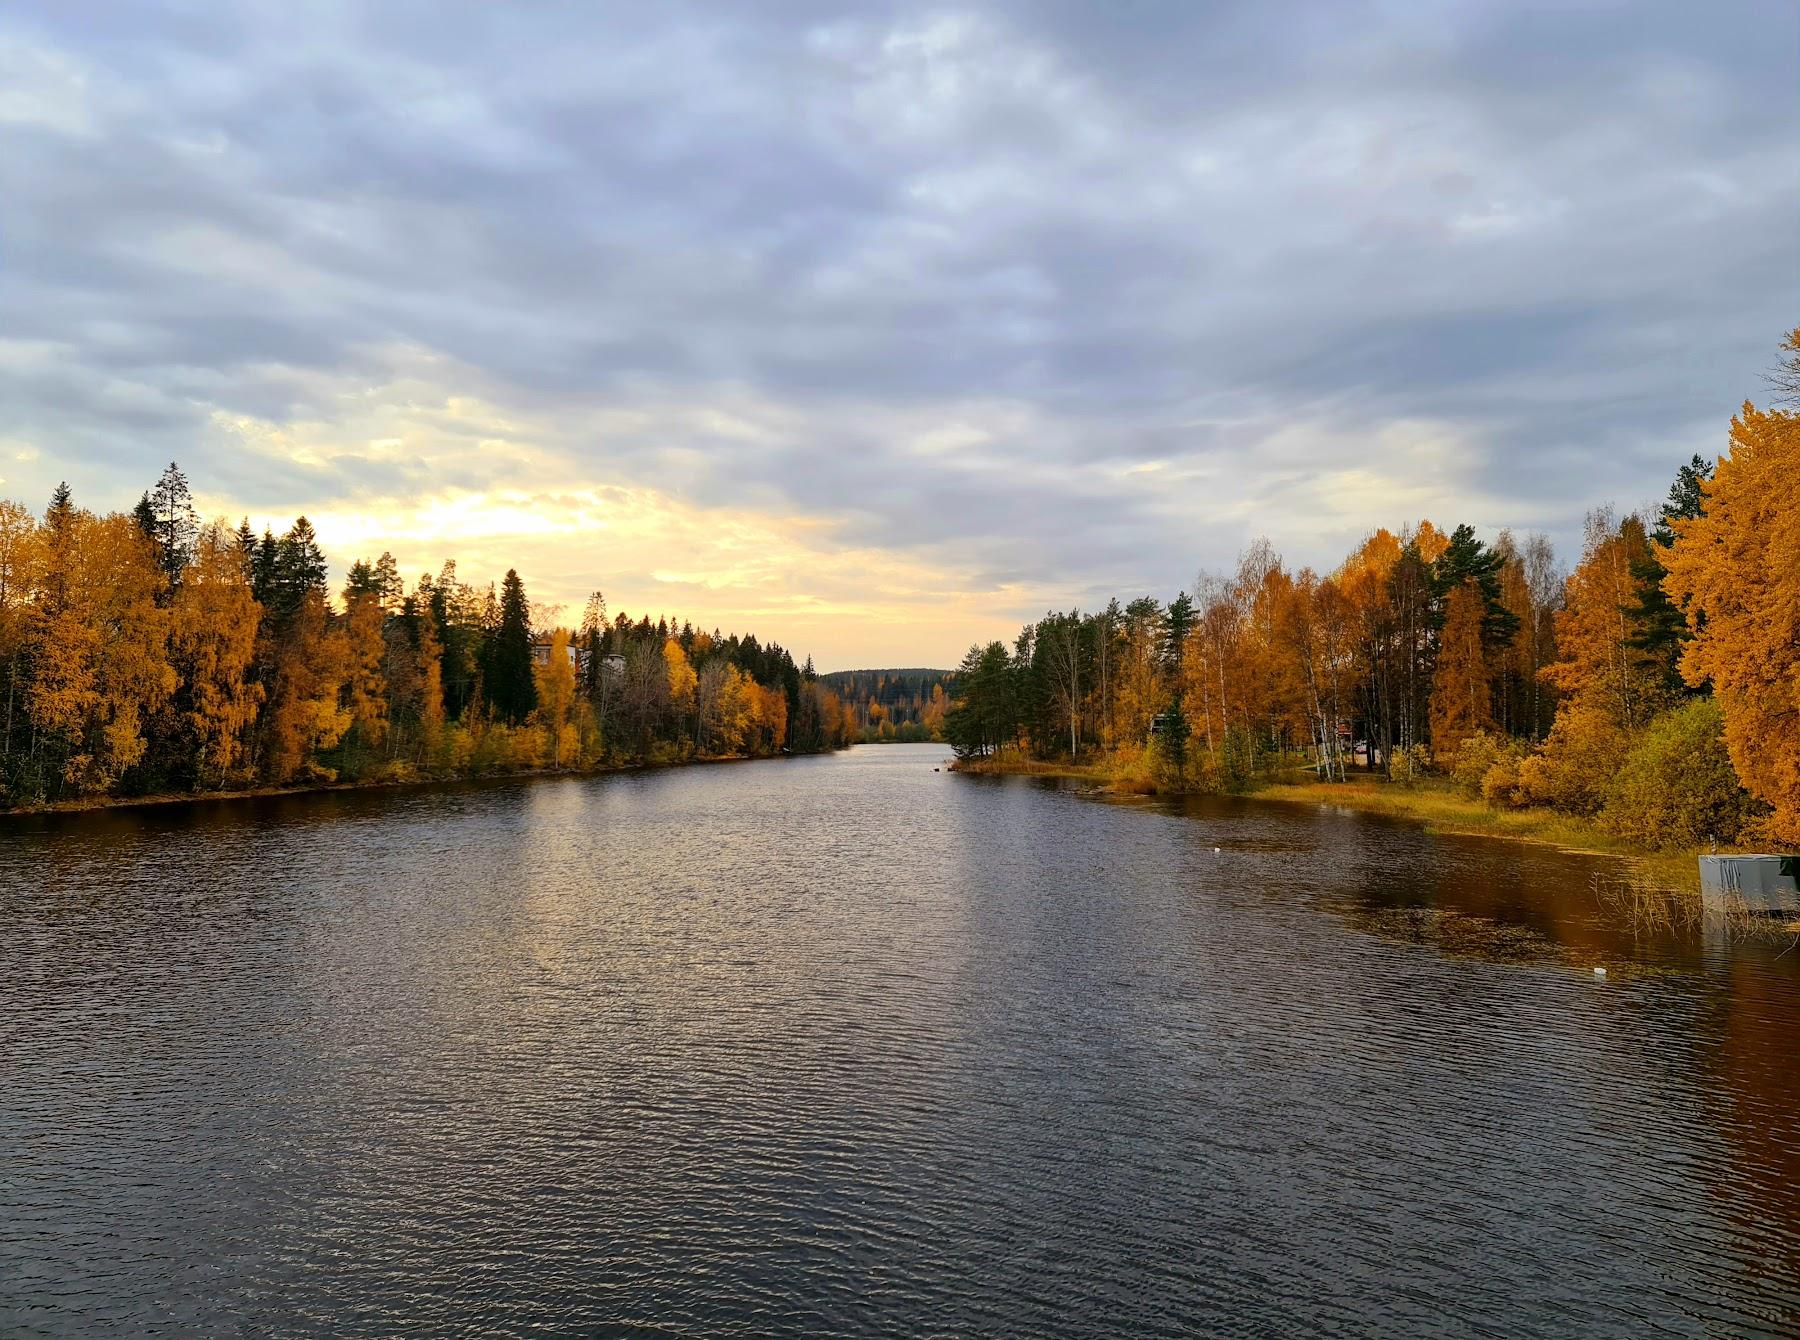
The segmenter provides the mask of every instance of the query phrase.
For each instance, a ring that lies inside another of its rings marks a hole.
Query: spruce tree
[[[484,680],[484,695],[488,704],[497,716],[513,724],[521,722],[536,707],[536,689],[533,671],[529,609],[523,583],[516,571],[509,569],[502,585],[497,626],[488,644]]]
[[[171,462],[138,508],[147,509],[148,533],[157,547],[159,564],[172,589],[179,585],[182,575],[192,558],[199,531],[199,517],[193,505],[188,482],[176,463]],[[140,525],[146,522],[146,513],[139,510]]]
[[[279,621],[290,618],[303,606],[309,594],[326,590],[328,569],[313,528],[306,517],[301,515],[274,546],[270,598],[266,603]]]
[[[1665,687],[1672,691],[1703,692],[1705,688],[1691,688],[1684,683],[1677,667],[1682,644],[1689,640],[1690,633],[1685,612],[1671,601],[1662,587],[1667,572],[1662,558],[1674,544],[1674,522],[1698,518],[1704,513],[1704,484],[1712,478],[1714,466],[1697,454],[1678,471],[1651,535],[1652,541],[1647,554],[1632,561],[1631,572],[1639,593],[1630,614],[1635,630],[1627,644],[1643,653],[1657,665]]]

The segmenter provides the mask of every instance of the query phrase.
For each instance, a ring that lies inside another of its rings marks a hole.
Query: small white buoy
[[[1214,854],[1221,854],[1221,848],[1216,845],[1213,849]]]
[[[1594,976],[1598,978],[1603,978],[1607,976],[1607,968],[1600,966],[1596,966],[1593,970]]]

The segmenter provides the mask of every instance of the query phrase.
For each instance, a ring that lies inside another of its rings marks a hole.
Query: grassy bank
[[[1179,791],[1157,783],[1140,755],[1110,754],[1085,762],[1034,759],[1019,751],[1006,750],[984,758],[958,760],[951,765],[953,771],[988,776],[1026,775],[1078,779],[1092,783],[1096,788],[1114,794],[1151,795]]]
[[[1433,832],[1510,839],[1550,845],[1565,850],[1627,857],[1660,882],[1698,893],[1697,852],[1662,852],[1647,850],[1608,834],[1587,820],[1544,808],[1498,811],[1444,782],[1433,780],[1402,786],[1376,778],[1361,778],[1344,782],[1303,781],[1267,784],[1253,793],[1257,800],[1331,806],[1411,820]]]
[[[1583,819],[1542,808],[1500,811],[1438,779],[1403,786],[1375,777],[1360,777],[1340,783],[1307,779],[1262,783],[1246,794],[1253,800],[1292,804],[1322,805],[1410,820],[1436,833],[1491,837],[1539,843],[1565,850],[1627,857],[1658,882],[1685,891],[1698,892],[1697,852],[1654,852],[1616,838]],[[1140,754],[1114,754],[1083,762],[1036,760],[1011,750],[989,758],[958,762],[955,770],[981,775],[1030,775],[1080,779],[1107,793],[1136,795],[1175,794],[1195,790],[1157,781]]]

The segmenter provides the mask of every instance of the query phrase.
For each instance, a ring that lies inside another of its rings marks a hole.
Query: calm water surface
[[[1792,1335],[1800,1333],[1800,950],[1637,933],[1595,893],[1596,861],[1299,806],[1104,801],[1055,787],[937,774],[942,748],[923,746],[632,776],[293,798],[0,823],[0,1334],[395,1332],[734,1335]]]

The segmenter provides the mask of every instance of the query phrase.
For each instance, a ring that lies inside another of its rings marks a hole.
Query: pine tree
[[[1442,552],[1431,566],[1434,624],[1440,628],[1444,626],[1449,598],[1466,583],[1474,582],[1483,601],[1481,632],[1483,647],[1491,649],[1509,644],[1520,626],[1519,618],[1504,602],[1501,577],[1505,562],[1505,554],[1478,541],[1471,526],[1464,524],[1456,527]]]

